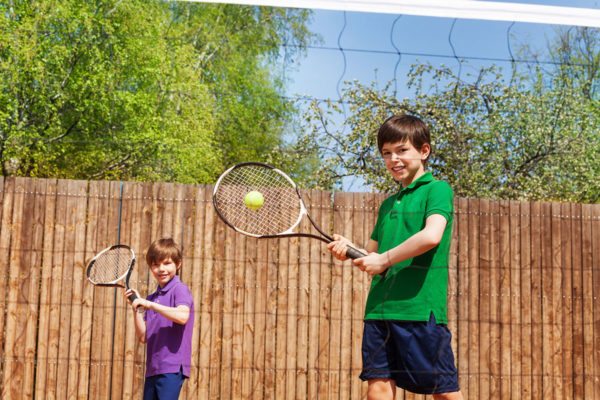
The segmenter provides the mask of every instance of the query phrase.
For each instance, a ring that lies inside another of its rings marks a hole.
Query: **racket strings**
[[[223,218],[237,229],[252,235],[273,235],[285,232],[294,227],[300,218],[302,207],[295,186],[285,177],[276,170],[258,165],[246,165],[232,170],[222,177],[214,196],[215,206]],[[245,205],[244,198],[250,191],[258,191],[263,195],[264,203],[260,208],[254,210]]]
[[[131,265],[133,258],[131,250],[124,248],[113,248],[101,254],[94,262],[89,271],[89,279],[95,283],[111,283],[121,279],[126,275]]]

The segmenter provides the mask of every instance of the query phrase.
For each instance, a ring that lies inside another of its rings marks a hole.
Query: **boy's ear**
[[[431,148],[430,144],[426,143],[424,144],[423,144],[420,151],[421,155],[421,159],[424,161],[427,160],[431,152]]]

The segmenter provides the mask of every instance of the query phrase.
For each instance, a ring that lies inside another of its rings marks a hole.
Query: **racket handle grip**
[[[132,292],[128,297],[127,295],[127,299],[130,304],[131,304],[139,297],[134,293]]]
[[[355,259],[363,257],[367,255],[361,251],[351,246],[347,246],[346,252],[346,256],[352,259]]]
[[[351,246],[347,246],[346,252],[346,256],[352,259],[355,259],[363,257],[367,255],[361,251]],[[387,270],[386,270],[380,274],[383,278],[387,275]]]

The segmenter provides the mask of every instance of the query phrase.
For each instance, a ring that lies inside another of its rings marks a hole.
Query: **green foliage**
[[[199,7],[195,4],[179,3],[175,10],[177,22],[188,27],[184,38],[195,46],[201,73],[201,80],[209,86],[216,101],[217,113],[218,144],[225,164],[229,165],[239,161],[264,160],[271,151],[283,145],[282,136],[284,125],[292,116],[295,110],[290,104],[282,100],[283,84],[274,72],[268,68],[268,62],[279,55],[281,44],[290,44],[292,49],[305,47],[312,36],[306,29],[306,22],[310,14],[305,10],[289,10],[282,8],[241,7],[236,5],[211,5]]]
[[[391,180],[378,153],[376,142],[377,129],[387,117],[395,113],[408,113],[419,116],[431,126],[434,153],[429,166],[436,176],[449,182],[458,196],[509,199],[535,199],[592,202],[600,201],[600,186],[596,183],[600,172],[600,115],[597,102],[589,97],[589,80],[581,79],[577,65],[564,66],[552,75],[538,68],[528,75],[513,75],[512,84],[505,83],[496,67],[481,69],[477,75],[459,79],[450,68],[416,65],[409,75],[410,86],[417,94],[412,99],[396,99],[387,88],[382,90],[354,82],[348,85],[343,98],[348,106],[343,131],[333,122],[340,109],[339,103],[313,104],[307,123],[305,142],[319,143],[318,152],[324,160],[316,186],[325,187],[339,186],[344,176],[357,176],[376,190],[392,192],[399,186]],[[594,51],[598,54],[600,50],[597,46]]]
[[[311,37],[304,25],[309,15],[304,11],[283,13],[264,8],[132,0],[128,1],[46,0],[42,1],[14,1],[0,4],[0,159],[3,175],[89,179],[165,180],[183,182],[211,182],[225,166],[233,162],[264,158],[265,154],[282,143],[282,121],[294,110],[279,95],[283,84],[269,74],[269,65],[284,38],[303,46]]]

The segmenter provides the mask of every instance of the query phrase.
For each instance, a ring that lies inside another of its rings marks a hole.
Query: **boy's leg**
[[[368,379],[368,385],[367,400],[395,400],[396,388],[395,382],[391,379]]]
[[[159,376],[152,376],[146,378],[144,383],[143,400],[156,400],[157,396],[155,388],[155,382],[158,377]]]
[[[178,373],[172,373],[162,374],[147,378],[146,381],[144,391],[144,400],[177,400],[178,398],[185,379],[181,371]]]
[[[463,400],[463,397],[461,391],[456,392],[446,393],[441,394],[437,394],[433,395],[433,399],[436,400]]]

